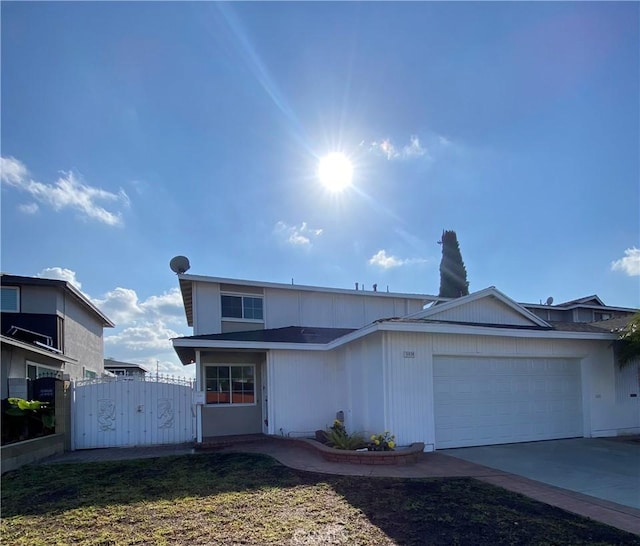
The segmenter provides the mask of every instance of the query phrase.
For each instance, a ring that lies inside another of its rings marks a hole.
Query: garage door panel
[[[582,436],[582,404],[579,361],[567,359],[533,359],[454,357],[434,357],[434,399],[437,449],[456,447],[541,440]]]

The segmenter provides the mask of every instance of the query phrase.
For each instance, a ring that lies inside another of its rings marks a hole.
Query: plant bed
[[[280,438],[286,441],[296,442],[302,445],[306,448],[317,452],[326,460],[330,462],[375,465],[383,464],[388,465],[410,464],[416,462],[420,459],[424,449],[424,443],[420,442],[392,451],[364,451],[337,449],[326,445],[314,439],[294,438]]]

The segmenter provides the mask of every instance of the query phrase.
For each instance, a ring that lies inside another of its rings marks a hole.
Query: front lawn
[[[26,467],[2,478],[2,544],[38,546],[57,544],[131,545],[154,544],[286,544],[296,545],[461,544],[546,544],[640,544],[640,538],[473,479],[399,479],[329,476],[292,470],[265,456],[250,454],[203,454],[117,462]]]

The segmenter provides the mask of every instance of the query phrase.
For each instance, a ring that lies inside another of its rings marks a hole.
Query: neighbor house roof
[[[96,316],[102,323],[103,327],[113,327],[116,325],[101,311],[81,292],[70,283],[66,281],[62,280],[33,277],[20,276],[2,273],[0,276],[0,283],[5,286],[43,286],[54,287],[62,289],[73,297],[88,311]]]
[[[106,369],[117,368],[137,369],[146,372],[150,371],[140,364],[131,363],[127,362],[119,361],[112,359],[108,358],[104,360],[104,366]]]
[[[588,304],[600,306],[605,306],[604,302],[595,294],[588,296],[579,298],[565,302],[557,304],[557,306],[568,306],[576,304]]]
[[[624,317],[620,317],[589,323],[593,326],[606,331],[611,332],[618,332],[627,326],[631,320],[632,320],[633,316],[626,316]]]

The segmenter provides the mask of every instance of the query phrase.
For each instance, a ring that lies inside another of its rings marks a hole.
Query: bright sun
[[[338,152],[332,152],[320,159],[318,170],[318,176],[322,184],[331,192],[341,192],[351,185],[353,173],[353,167],[349,159],[345,154]]]

